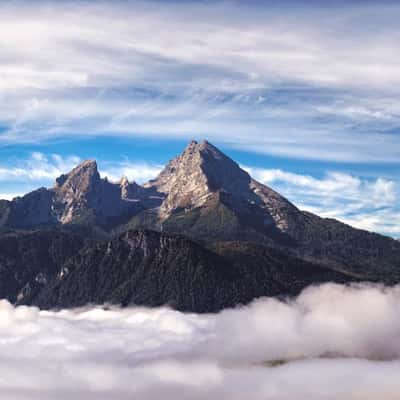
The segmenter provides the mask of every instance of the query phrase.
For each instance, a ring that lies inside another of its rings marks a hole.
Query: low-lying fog
[[[298,400],[367,400],[371,399],[398,400],[400,395],[400,287],[389,288],[361,285],[349,287],[331,284],[308,288],[296,299],[287,303],[273,299],[259,299],[248,306],[211,315],[184,314],[165,308],[152,309],[138,308],[104,310],[98,307],[57,312],[47,312],[28,307],[15,308],[6,301],[0,301],[0,398],[4,400],[35,399],[41,400],[68,399],[80,400],[161,399]]]

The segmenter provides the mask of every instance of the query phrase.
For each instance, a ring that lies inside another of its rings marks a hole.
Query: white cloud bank
[[[48,312],[26,307],[15,308],[5,301],[0,302],[0,394],[2,399],[25,400],[75,399],[80,400],[170,399],[283,400],[397,400],[400,389],[400,287],[360,286],[347,287],[331,284],[308,288],[296,300],[284,302],[273,299],[260,299],[248,306],[211,315],[184,314],[165,308],[148,309],[143,308],[114,309],[107,311],[97,308],[56,312]]]

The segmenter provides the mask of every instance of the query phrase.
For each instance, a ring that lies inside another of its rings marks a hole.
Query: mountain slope
[[[10,232],[0,236],[0,298],[5,298],[12,302],[28,302],[39,293],[42,288],[52,281],[60,271],[64,263],[68,259],[76,254],[84,245],[84,241],[78,236],[55,231],[37,231],[33,232]]]
[[[99,304],[108,303],[127,305],[131,304],[151,306],[169,305],[178,310],[196,312],[214,312],[224,308],[247,303],[259,296],[294,295],[310,284],[329,281],[347,282],[356,278],[322,267],[295,259],[273,250],[262,249],[251,262],[232,256],[237,249],[237,244],[224,244],[224,249],[219,249],[219,255],[181,236],[163,234],[152,231],[130,231],[111,241],[88,245],[81,250],[78,256],[70,258],[63,266],[63,273],[44,288],[30,303],[45,308],[75,307],[93,303]]]

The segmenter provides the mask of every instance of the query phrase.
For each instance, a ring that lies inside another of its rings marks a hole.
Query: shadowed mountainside
[[[75,235],[50,231],[11,234],[0,237],[0,282],[1,296],[17,304],[37,305],[42,308],[59,308],[108,303],[126,306],[132,304],[151,306],[159,306],[165,304],[182,311],[203,312],[213,312],[224,308],[247,303],[260,296],[296,295],[309,284],[329,281],[342,282],[357,280],[357,278],[314,264],[296,259],[281,253],[274,249],[252,248],[252,257],[243,257],[243,243],[224,243],[211,250],[203,247],[182,236],[165,234],[152,231],[129,231],[110,241],[95,242],[91,241],[84,243]]]

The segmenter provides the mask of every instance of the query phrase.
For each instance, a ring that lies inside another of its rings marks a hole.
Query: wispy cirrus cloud
[[[255,2],[245,6],[242,2],[147,2],[135,1],[106,3],[44,1],[35,4],[19,1],[0,6],[0,41],[2,52],[0,63],[0,123],[6,127],[0,135],[0,142],[47,140],[61,136],[97,135],[152,136],[189,138],[198,133],[212,140],[252,151],[290,157],[357,162],[397,162],[400,155],[398,132],[400,124],[399,100],[400,60],[397,48],[400,32],[397,24],[400,8],[396,3],[368,4],[354,3],[328,7],[292,2],[278,7],[271,2]]]

